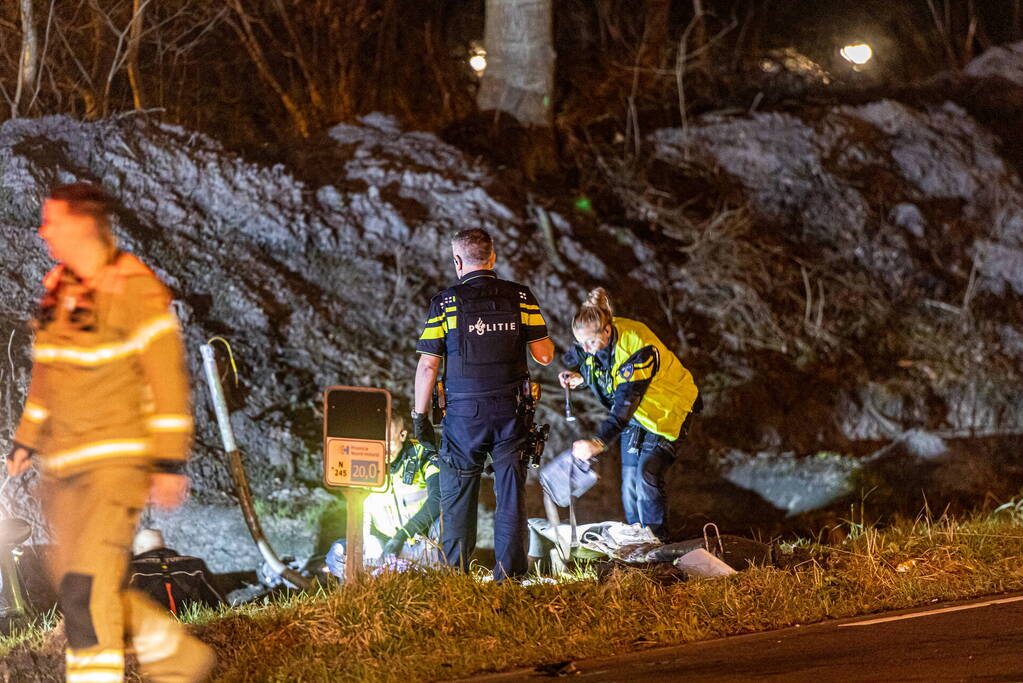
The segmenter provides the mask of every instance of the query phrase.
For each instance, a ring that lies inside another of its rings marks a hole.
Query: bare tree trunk
[[[261,79],[276,93],[291,117],[300,136],[307,139],[310,134],[310,127],[307,118],[300,108],[274,75],[252,27],[252,20],[242,7],[239,0],[228,0],[228,4],[236,16],[237,20],[231,22],[238,36],[256,67]]]
[[[142,4],[142,0],[133,0],[133,10],[128,44],[127,67],[128,76],[133,97],[134,108],[138,111],[144,109],[144,104],[140,80],[139,63],[139,49],[141,40],[144,18],[144,11],[147,4]]]
[[[303,75],[311,104],[315,110],[322,114],[327,113],[324,99],[320,93],[314,73],[315,69],[311,66],[305,55],[303,47],[304,42],[289,15],[289,10],[281,0],[275,0],[275,6],[279,16],[288,33],[293,49],[293,57]]]
[[[23,93],[34,86],[39,67],[38,39],[35,27],[32,0],[21,0],[20,5],[22,32],[22,42],[16,91],[11,106],[11,117],[16,119],[19,115],[19,106]]]
[[[523,125],[550,127],[555,55],[552,32],[552,0],[486,0],[485,46],[487,51],[487,65],[477,97],[477,106],[482,111],[506,112]]]
[[[697,66],[707,72],[709,66],[708,59],[709,55],[704,48],[706,47],[708,38],[706,27],[706,15],[702,0],[693,0],[693,26],[692,43],[693,51],[698,54],[697,61]]]
[[[643,42],[638,60],[640,64],[654,68],[662,67],[662,58],[669,48],[669,25],[671,0],[647,0],[644,22]]]
[[[104,77],[103,73],[104,69],[103,65],[106,52],[105,27],[106,16],[95,0],[91,0],[88,4],[90,19],[88,26],[92,35],[91,48],[91,60],[88,73],[88,83],[89,93],[82,96],[86,107],[85,116],[90,120],[96,119],[106,115],[108,108],[108,96],[106,91],[103,87]]]

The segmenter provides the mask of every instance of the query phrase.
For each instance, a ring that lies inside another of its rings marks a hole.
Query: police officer
[[[687,434],[692,414],[702,410],[702,399],[691,374],[647,326],[641,322],[614,316],[607,292],[599,287],[591,291],[573,320],[573,333],[577,342],[563,359],[571,369],[558,374],[561,385],[573,389],[586,383],[610,412],[591,438],[577,441],[572,445],[575,457],[586,460],[603,451],[616,439],[621,437],[622,499],[626,520],[630,524],[641,523],[662,539],[666,538],[664,475],[674,460],[677,444]]]
[[[425,444],[437,443],[427,413],[442,359],[447,404],[444,422],[444,442],[440,457],[441,497],[444,558],[449,565],[465,570],[476,545],[478,489],[486,455],[491,453],[496,502],[494,526],[496,564],[493,577],[497,580],[526,573],[524,484],[525,468],[521,452],[530,429],[521,406],[528,387],[527,351],[541,366],[551,363],[554,351],[538,302],[526,286],[497,278],[493,270],[496,259],[491,238],[482,228],[460,231],[451,242],[458,284],[439,293],[432,299],[426,323],[416,347],[420,356],[415,383],[414,432],[417,440]]]
[[[42,472],[42,502],[56,544],[47,562],[65,620],[67,681],[122,682],[127,636],[144,675],[152,681],[176,682],[202,680],[214,664],[213,652],[139,592],[125,589],[125,578],[135,526],[148,499],[166,508],[180,505],[188,491],[188,480],[183,471],[191,442],[192,422],[183,342],[168,290],[138,258],[118,250],[110,228],[111,198],[93,184],[79,183],[56,187],[44,202],[39,233],[59,265],[44,279],[44,295],[37,314],[31,383],[12,452],[7,457],[7,473],[16,477],[31,466],[33,454]]]

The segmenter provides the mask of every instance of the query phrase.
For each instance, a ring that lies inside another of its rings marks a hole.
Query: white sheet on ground
[[[626,561],[640,562],[645,561],[646,552],[662,544],[649,529],[639,524],[630,525],[615,521],[608,521],[577,525],[577,536],[581,548]],[[567,544],[571,534],[571,527],[567,524],[558,525],[557,530],[544,518],[532,518],[528,521],[530,532],[530,556],[543,557],[547,550],[560,541]]]

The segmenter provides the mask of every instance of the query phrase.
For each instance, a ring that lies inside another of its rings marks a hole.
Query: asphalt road
[[[714,640],[673,647],[651,649],[621,656],[573,662],[566,678],[575,681],[625,681],[632,683],[651,681],[783,681],[826,683],[857,681],[1023,681],[1023,594],[962,603],[949,603],[930,607]],[[501,682],[551,680],[551,674],[527,669],[476,679]]]

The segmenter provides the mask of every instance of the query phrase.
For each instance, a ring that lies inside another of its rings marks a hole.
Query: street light
[[[478,78],[482,76],[487,66],[487,53],[485,48],[481,42],[475,40],[470,42],[469,49],[470,56],[468,62],[469,65],[473,70]]]
[[[869,44],[861,42],[844,46],[840,51],[841,56],[856,67],[861,67],[867,64],[873,57],[873,50]]]

